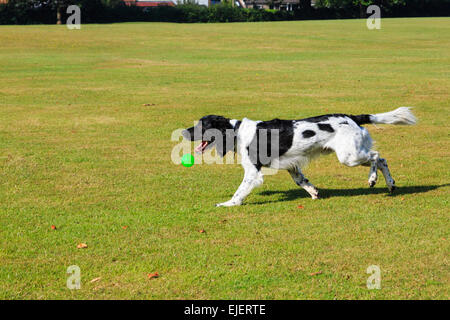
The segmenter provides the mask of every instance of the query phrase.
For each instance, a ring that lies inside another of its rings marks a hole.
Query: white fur
[[[372,123],[381,124],[394,124],[411,125],[416,124],[417,120],[413,114],[410,110],[410,107],[402,107],[390,112],[371,115],[371,119]]]

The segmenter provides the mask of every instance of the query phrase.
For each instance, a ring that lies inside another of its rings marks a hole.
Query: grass
[[[417,19],[382,19],[382,30],[368,31],[364,20],[213,24],[188,24],[138,23],[103,25],[83,25],[81,30],[68,30],[63,26],[0,26],[0,299],[449,299],[449,162],[450,22],[449,18]],[[399,189],[394,195],[388,195],[382,176],[374,190],[367,187],[368,167],[347,168],[339,164],[334,154],[320,159],[306,167],[305,175],[319,188],[325,198],[314,202],[292,182],[286,171],[266,177],[264,185],[253,192],[242,207],[215,208],[213,204],[229,200],[243,177],[239,165],[195,165],[190,169],[171,163],[170,153],[177,142],[169,140],[173,130],[190,126],[204,114],[219,114],[238,119],[300,118],[334,112],[354,114],[384,112],[403,105],[412,106],[420,121],[415,127],[368,126],[382,157],[386,157]],[[66,268],[72,264],[81,267],[81,290],[66,289]],[[381,269],[381,290],[367,290],[367,266],[378,265]],[[158,271],[161,277],[149,280],[146,274]],[[75,248],[81,242],[88,244],[86,249]]]

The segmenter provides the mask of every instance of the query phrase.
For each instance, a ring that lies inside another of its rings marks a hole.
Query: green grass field
[[[211,24],[187,24],[139,23],[103,25],[83,25],[81,30],[68,30],[63,26],[0,26],[0,299],[385,299],[449,299],[450,284],[449,251],[449,167],[450,18],[428,19],[383,19],[381,30],[368,31],[365,20]],[[323,199],[313,200],[293,183],[287,171],[266,177],[264,185],[254,191],[242,207],[215,208],[213,204],[228,200],[241,182],[243,171],[239,165],[196,165],[189,169],[172,163],[170,155],[176,143],[170,139],[173,130],[190,126],[202,115],[213,114],[258,120],[300,118],[333,112],[357,114],[389,111],[400,106],[412,106],[420,121],[417,126],[367,126],[382,157],[386,157],[399,190],[389,196],[382,175],[375,189],[367,188],[368,167],[346,168],[332,155],[318,159],[305,169],[306,176],[320,189]],[[81,269],[81,290],[69,290],[66,285],[68,266],[77,264]],[[381,290],[368,290],[366,268],[377,264],[381,270]],[[158,272],[161,277],[148,280],[147,273]],[[87,243],[88,249],[77,249],[78,243]]]

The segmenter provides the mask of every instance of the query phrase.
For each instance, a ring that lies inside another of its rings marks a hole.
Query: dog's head
[[[200,141],[202,143],[195,148],[195,152],[202,153],[206,150],[214,146],[215,146],[219,155],[224,156],[229,151],[234,149],[235,140],[234,129],[229,119],[222,116],[214,115],[209,115],[201,118],[196,125],[187,129],[183,130],[182,134],[187,140],[194,141]]]

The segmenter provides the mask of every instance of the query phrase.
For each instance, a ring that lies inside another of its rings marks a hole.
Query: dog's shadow
[[[388,193],[386,188],[368,188],[342,189],[327,189],[319,188],[319,197],[322,198],[343,197],[377,194],[386,194],[387,196],[394,197],[409,194],[414,194],[425,193],[443,187],[449,186],[450,184],[444,184],[442,185],[417,186],[397,187],[393,193]],[[278,190],[274,191],[268,190],[260,192],[259,195],[267,196],[276,195],[283,195],[279,199],[267,201],[253,202],[250,204],[263,204],[294,200],[311,197],[301,188],[293,188],[295,189],[283,190]]]

